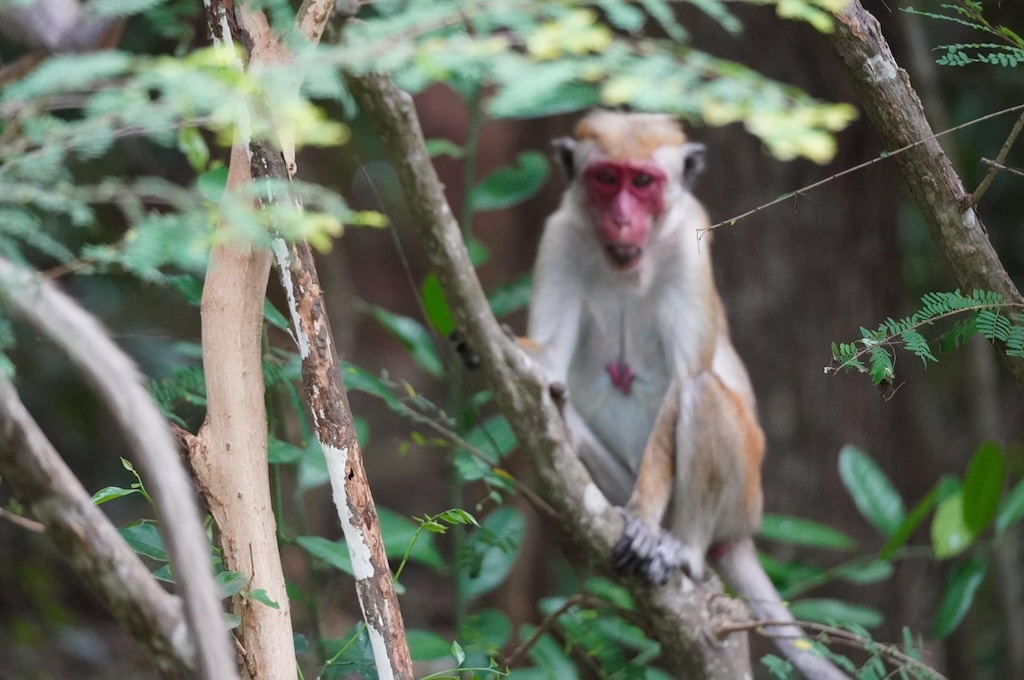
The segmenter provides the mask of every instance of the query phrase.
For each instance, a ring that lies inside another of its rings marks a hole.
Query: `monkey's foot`
[[[614,569],[620,573],[640,575],[651,584],[660,586],[666,583],[674,572],[684,564],[690,551],[673,535],[659,528],[652,528],[639,518],[627,514],[623,534],[613,548],[611,558]]]

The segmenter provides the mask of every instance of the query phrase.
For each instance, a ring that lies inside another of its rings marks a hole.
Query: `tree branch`
[[[209,408],[197,445],[189,447],[190,459],[217,526],[226,569],[245,574],[251,589],[262,588],[279,607],[270,608],[252,598],[233,597],[233,607],[241,622],[237,649],[251,678],[294,678],[296,665],[291,614],[279,549],[271,497],[267,458],[267,437],[261,338],[264,302],[272,258],[270,251],[244,243],[233,242],[214,246],[203,292],[202,305],[203,356]],[[215,43],[222,45],[245,44],[250,48],[249,65],[286,62],[291,57],[273,34],[264,14],[213,1],[207,4],[207,18]],[[250,139],[238,139],[232,149],[227,188],[231,192],[248,183],[264,164],[255,150],[264,146]],[[298,14],[299,29],[312,42],[318,41],[334,4],[323,0],[307,0]],[[294,147],[286,150],[294,170]],[[302,77],[294,79],[297,88]]]
[[[283,239],[274,239],[274,249],[283,286],[288,295],[289,305],[301,356],[304,387],[316,435],[325,455],[336,504],[355,572],[356,588],[380,677],[410,680],[414,677],[404,627],[354,426],[338,363],[325,305],[312,254],[306,243],[288,245]],[[294,168],[294,148],[281,148],[264,140],[243,140],[249,163],[244,164],[252,178],[288,180]],[[241,10],[238,15],[254,50],[263,45],[268,59],[288,59],[279,44],[275,45],[262,16]],[[333,7],[333,2],[305,2],[299,12],[299,26],[308,39],[317,41]],[[227,12],[216,0],[211,1],[210,26],[219,41],[231,41],[233,36],[217,33],[223,25],[235,30],[238,22],[220,22],[212,12]],[[279,194],[260,195],[261,206],[287,202],[301,208],[301,201],[287,188]],[[254,317],[257,304],[261,310],[265,289],[246,285],[245,302]],[[252,341],[244,340],[249,364],[260,361],[259,351],[247,346],[259,342],[259,330],[237,328],[237,333],[249,333]],[[260,421],[264,458],[258,463],[265,476],[265,428]],[[247,658],[258,652],[251,641],[246,640]],[[270,102],[253,102],[254,106],[272,108]],[[252,62],[261,62],[261,56],[254,51]],[[265,677],[285,677],[276,672]],[[232,167],[241,161],[236,154]],[[254,375],[262,375],[257,367]]]
[[[144,387],[132,362],[106,334],[96,320],[49,282],[4,260],[0,260],[0,294],[15,312],[62,351],[86,378],[99,398],[106,404],[126,439],[154,500],[190,628],[197,648],[195,677],[205,680],[227,680],[237,677],[210,564],[210,551],[190,482],[178,456],[177,446],[161,413]]]
[[[614,543],[622,533],[622,519],[594,484],[567,441],[564,425],[544,374],[505,336],[491,313],[466,251],[461,232],[448,204],[426,148],[411,97],[398,89],[388,77],[380,75],[348,76],[349,87],[366,116],[374,124],[399,177],[422,242],[443,287],[457,325],[481,359],[481,367],[519,441],[529,453],[548,502],[557,510],[574,536],[597,562],[606,563]],[[720,644],[710,642],[709,619],[721,612],[710,614],[705,601],[692,587],[685,588],[682,576],[676,576],[667,587],[652,590],[637,582],[628,583],[642,611],[680,677],[734,679],[749,671],[746,636],[731,636]]]
[[[1011,280],[989,240],[984,226],[974,208],[963,209],[970,197],[947,157],[935,140],[919,99],[905,71],[898,66],[875,18],[857,0],[853,0],[847,8],[836,14],[835,31],[825,37],[845,68],[869,117],[879,132],[887,148],[893,150],[923,139],[929,140],[910,149],[895,159],[912,196],[919,206],[929,226],[932,238],[943,254],[961,288],[968,292],[977,289],[998,292],[1010,303],[1024,303],[1024,299]],[[1024,360],[1001,354],[1002,360],[1020,387],[1024,389]]]
[[[42,524],[46,532],[69,561],[74,570],[89,586],[120,624],[139,644],[150,661],[165,675],[188,676],[195,671],[195,653],[179,599],[162,589],[103,512],[99,509],[32,418],[7,379],[0,377],[0,475],[15,495]]]

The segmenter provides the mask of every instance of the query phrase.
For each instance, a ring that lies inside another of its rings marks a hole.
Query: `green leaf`
[[[882,624],[884,620],[883,615],[875,609],[838,600],[825,598],[819,599],[809,598],[795,602],[790,606],[790,610],[794,617],[801,620],[809,620],[831,625],[837,624],[842,625],[854,624],[867,628],[875,628]]]
[[[448,139],[438,138],[432,138],[425,141],[428,154],[433,158],[440,156],[448,156],[455,159],[462,159],[465,155],[465,150],[461,147]]]
[[[453,525],[468,525],[479,526],[478,522],[472,514],[462,509],[457,508],[445,511],[436,515],[436,519],[446,522]]]
[[[195,171],[200,172],[205,171],[210,156],[209,149],[204,139],[198,129],[194,127],[183,127],[179,130],[178,137],[178,148],[186,157],[190,165]]]
[[[466,240],[466,245],[470,260],[474,267],[479,267],[489,260],[489,251],[483,243],[469,234]]]
[[[304,449],[288,442],[272,437],[268,441],[268,462],[272,464],[289,464],[298,462],[304,456]]]
[[[220,594],[222,598],[230,597],[242,591],[247,585],[248,581],[243,573],[231,571],[223,571],[215,575],[215,582],[220,590]]]
[[[488,656],[496,656],[508,641],[512,631],[512,626],[507,616],[500,610],[489,608],[470,615],[462,623],[459,628],[459,638],[463,643],[464,647],[471,650],[481,650]]]
[[[600,598],[617,606],[625,610],[630,610],[634,608],[635,604],[632,597],[624,586],[616,582],[606,578],[600,577],[591,577],[584,582],[584,589]]]
[[[199,306],[202,298],[203,283],[197,277],[186,274],[168,277],[168,282],[172,284],[175,289],[179,291],[188,304],[195,306]]]
[[[965,524],[974,536],[984,530],[996,515],[1001,497],[1004,479],[1004,459],[1000,448],[995,442],[985,442],[979,446],[969,462],[964,478],[963,491],[963,511]]]
[[[92,500],[95,505],[101,505],[109,501],[133,494],[140,493],[139,489],[132,488],[128,489],[114,486],[108,486],[98,491],[92,496]]]
[[[531,78],[522,77],[517,81],[510,81],[489,101],[488,112],[491,118],[529,118],[558,115],[591,108],[601,103],[600,93],[592,83],[572,82],[575,75],[575,67],[566,68],[558,62],[550,64],[538,64],[539,68],[531,71]]]
[[[839,473],[844,484],[862,515],[886,537],[892,537],[906,516],[904,501],[879,466],[863,451],[855,447],[847,445],[839,453]]]
[[[455,450],[454,465],[459,479],[463,482],[467,482],[485,479],[494,484],[503,485],[504,482],[496,478],[493,468],[499,464],[502,457],[514,448],[516,444],[515,436],[507,419],[503,416],[492,416],[472,429],[464,438],[467,443],[473,446],[475,450],[483,455],[484,461],[461,446]]]
[[[268,300],[264,300],[264,319],[272,326],[282,330],[287,331],[289,327],[288,319]]]
[[[174,583],[173,577],[169,563],[166,563],[152,572],[153,578],[159,581],[170,583]]]
[[[488,302],[494,315],[499,318],[528,307],[531,293],[532,277],[528,274],[509,284],[499,287],[488,296]]]
[[[962,492],[957,492],[944,500],[940,503],[933,519],[931,527],[931,537],[934,554],[939,559],[945,559],[958,555],[968,548],[973,541],[974,537],[964,520],[963,513],[963,497]]]
[[[461,666],[464,661],[466,656],[464,651],[461,646],[457,641],[452,641],[450,649],[452,655],[455,659],[458,666]]]
[[[518,154],[516,167],[499,169],[480,182],[472,191],[470,197],[472,208],[477,211],[504,209],[525,201],[534,195],[545,183],[549,170],[549,164],[544,155],[535,151],[526,151]]]
[[[221,166],[211,169],[205,172],[198,177],[196,187],[200,195],[208,201],[215,204],[219,204],[225,192],[228,172],[228,168],[224,166]]]
[[[468,597],[475,597],[491,591],[503,583],[511,570],[517,556],[525,526],[525,521],[521,513],[515,508],[508,506],[496,508],[482,523],[481,527],[470,536],[466,543],[467,556],[459,565],[465,585],[465,592]]]
[[[420,367],[432,376],[439,377],[442,372],[442,363],[437,353],[431,336],[422,324],[412,318],[396,314],[377,306],[371,306],[370,310],[373,316],[399,340],[410,352],[413,358]]]
[[[295,539],[297,544],[310,555],[350,576],[354,576],[351,560],[347,549],[343,543],[338,541],[331,541],[325,538],[317,536],[300,536]]]
[[[346,362],[342,362],[343,381],[346,389],[360,391],[383,400],[388,407],[400,413],[404,413],[404,407],[383,381],[356,365]]]
[[[579,676],[575,665],[566,655],[561,645],[549,634],[544,634],[536,642],[534,646],[529,652],[530,656],[544,673],[538,677],[555,678],[559,680],[576,680]],[[523,625],[520,632],[522,639],[529,639],[530,635],[537,629],[533,625]]]
[[[119,530],[121,535],[132,549],[136,553],[158,561],[165,562],[169,560],[161,534],[154,524],[136,524]]]
[[[430,273],[424,280],[421,289],[421,296],[428,320],[437,332],[444,337],[448,337],[455,327],[449,306],[438,279],[434,273]]]
[[[276,610],[280,610],[280,604],[271,599],[268,593],[263,589],[255,589],[248,594],[250,598],[264,605]]]
[[[892,535],[880,552],[880,556],[883,560],[890,558],[895,551],[907,542],[933,508],[941,501],[960,490],[961,486],[958,480],[948,476],[941,479],[914,507]]]
[[[330,475],[327,465],[325,455],[319,443],[315,437],[310,437],[303,451],[298,467],[298,478],[297,483],[299,491],[306,491],[330,483]]]
[[[814,521],[791,517],[772,514],[765,514],[763,518],[760,536],[767,539],[785,543],[840,550],[849,550],[856,546],[855,541],[840,531]]]
[[[1024,480],[1020,480],[1016,485],[1003,502],[995,521],[995,529],[997,534],[1001,534],[1014,525],[1024,516]]]
[[[934,628],[934,636],[940,640],[945,638],[955,630],[970,608],[979,587],[983,581],[987,570],[987,561],[981,556],[975,556],[958,565],[950,574],[943,590],[944,594],[937,613]]]
[[[893,565],[886,560],[876,559],[869,562],[845,565],[835,569],[835,575],[842,580],[861,585],[876,583],[889,578],[893,572]]]
[[[445,659],[451,654],[451,643],[441,635],[429,630],[409,629],[406,633],[410,654],[414,661],[423,661]]]

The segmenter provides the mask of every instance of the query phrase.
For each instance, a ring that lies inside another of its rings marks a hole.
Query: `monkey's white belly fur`
[[[568,374],[569,399],[574,410],[583,420],[619,469],[611,461],[599,460],[601,452],[590,452],[594,442],[581,442],[582,455],[596,481],[612,503],[623,505],[629,497],[654,420],[674,374],[657,328],[653,306],[626,299],[606,300],[599,304],[585,305],[580,318],[580,341],[570,360]],[[607,365],[620,362],[635,375],[627,390],[613,382]],[[628,336],[630,340],[624,347],[623,338]],[[624,324],[630,333],[623,333]]]

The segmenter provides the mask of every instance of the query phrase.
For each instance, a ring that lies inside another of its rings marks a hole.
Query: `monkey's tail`
[[[747,538],[730,545],[729,549],[716,560],[717,573],[748,605],[757,621],[787,621],[792,625],[775,625],[766,627],[767,632],[783,656],[793,663],[808,680],[849,680],[849,676],[815,650],[803,630],[795,624],[793,616],[758,561],[755,547],[752,539]]]

